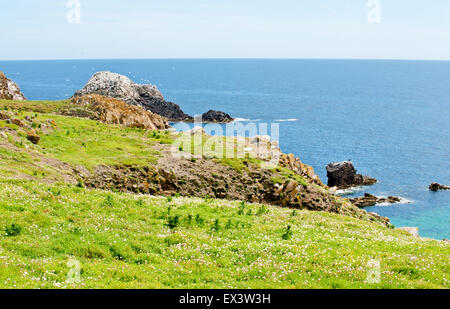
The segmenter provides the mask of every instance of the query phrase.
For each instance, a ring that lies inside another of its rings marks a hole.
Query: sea
[[[421,236],[439,239],[450,239],[450,191],[430,192],[428,186],[433,182],[450,185],[450,62],[446,61],[348,60],[269,59],[138,59],[134,60],[63,60],[41,61],[0,61],[0,69],[11,79],[18,83],[25,96],[31,100],[58,100],[68,98],[85,84],[96,71],[111,71],[126,75],[137,83],[157,85],[167,100],[175,102],[188,114],[197,115],[212,109],[227,112],[243,123],[275,124],[279,126],[278,136],[282,152],[295,154],[305,163],[311,165],[326,184],[326,165],[331,162],[351,160],[359,173],[377,178],[379,182],[373,186],[355,189],[344,193],[349,197],[370,193],[379,196],[400,196],[403,203],[370,207],[365,210],[389,217],[394,226],[418,227]]]

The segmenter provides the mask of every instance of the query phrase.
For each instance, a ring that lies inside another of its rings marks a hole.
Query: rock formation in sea
[[[386,198],[384,198],[378,197],[367,193],[362,197],[361,197],[349,199],[350,202],[354,205],[361,208],[364,207],[374,206],[378,204],[386,203],[393,204],[401,202],[401,198],[397,197],[390,196]]]
[[[74,97],[87,95],[90,94],[96,94],[121,100],[128,104],[142,107],[147,110],[173,121],[192,120],[192,117],[184,113],[178,105],[174,103],[166,101],[161,93],[155,85],[141,85],[137,84],[125,76],[116,73],[108,72],[99,72],[94,74],[88,82],[82,89],[75,92]]]
[[[442,185],[438,183],[433,183],[429,186],[429,190],[432,191],[436,192],[442,190],[450,190],[450,186]]]
[[[209,111],[203,114],[201,118],[202,122],[222,123],[229,123],[234,121],[234,118],[230,116],[230,115],[224,112],[212,110]]]
[[[22,101],[26,99],[20,90],[19,86],[15,83],[6,77],[3,72],[0,71],[0,99],[11,100]]]
[[[75,106],[64,113],[75,116],[83,116],[94,120],[98,120],[110,124],[117,124],[129,127],[141,128],[151,130],[164,130],[170,128],[166,118],[146,110],[141,107],[127,104],[123,101],[94,94],[72,97],[72,104]]]
[[[330,164],[326,167],[328,179],[328,187],[336,187],[340,189],[345,189],[351,187],[365,185],[372,185],[378,181],[374,178],[355,173],[357,172],[352,162],[348,161],[341,162],[335,162]]]

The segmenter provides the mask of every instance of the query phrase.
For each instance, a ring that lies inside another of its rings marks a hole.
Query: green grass
[[[99,165],[123,165],[146,166],[150,165],[155,162],[157,153],[152,146],[155,142],[155,138],[147,137],[147,132],[143,130],[109,125],[94,121],[80,118],[51,115],[51,118],[56,121],[58,128],[52,133],[42,137],[40,144],[43,153],[60,160],[73,165],[82,165],[90,169]]]
[[[45,113],[52,113],[61,111],[65,108],[70,104],[70,100],[56,101],[20,101],[4,100],[0,100],[0,110],[11,109],[16,110],[20,110],[32,112]]]
[[[287,168],[281,167],[277,167],[273,170],[282,174],[278,175],[271,178],[272,182],[275,183],[280,184],[284,184],[286,180],[291,179],[289,180],[294,180],[299,184],[300,184],[305,187],[309,185],[307,181],[302,177],[291,170]]]
[[[153,136],[151,132],[140,129],[109,125],[86,119],[49,114],[44,114],[28,112],[22,112],[16,117],[22,119],[26,116],[37,115],[37,121],[45,124],[49,120],[54,120],[58,126],[54,129],[44,133],[40,128],[36,128],[41,139],[38,145],[32,145],[26,138],[26,129],[22,129],[17,126],[13,128],[18,134],[19,141],[13,141],[12,137],[7,140],[15,146],[19,147],[25,144],[40,155],[57,159],[75,166],[84,166],[89,169],[99,165],[123,165],[146,166],[154,164],[159,153],[153,148],[156,143],[168,144],[172,142],[172,136],[167,132],[160,132]],[[11,150],[9,155],[0,153],[0,159],[4,159],[6,166],[19,152],[11,156]],[[13,127],[4,121],[0,121],[0,126]]]
[[[291,210],[282,208],[209,199],[164,198],[91,190],[63,184],[45,185],[36,182],[4,180],[0,183],[0,288],[448,288],[450,246],[446,243],[427,239],[416,239],[403,232],[384,228],[378,225],[348,217],[324,213]],[[381,261],[381,283],[375,284],[366,283],[367,264],[372,258]],[[76,259],[81,264],[81,283],[66,283],[70,259]]]

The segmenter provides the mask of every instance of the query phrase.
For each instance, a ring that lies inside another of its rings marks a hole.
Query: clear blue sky
[[[108,0],[81,0],[81,24],[69,24],[66,19],[67,0],[16,0],[2,2],[0,9],[0,32],[1,36],[0,59],[134,58],[232,58],[236,57],[267,58],[379,58],[402,59],[450,59],[450,0],[379,0],[381,7],[381,24],[371,24],[367,22],[367,0]]]

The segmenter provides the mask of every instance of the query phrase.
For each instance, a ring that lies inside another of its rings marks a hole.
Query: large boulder
[[[75,116],[82,116],[101,121],[105,123],[122,125],[128,127],[133,127],[151,130],[164,130],[170,128],[167,119],[161,116],[146,110],[139,106],[130,105],[120,100],[110,98],[95,94],[90,95],[78,96],[72,98],[72,103],[77,107],[82,107],[81,111],[77,109],[73,111],[68,111],[68,115],[72,113]],[[77,115],[81,112],[84,115]]]
[[[141,85],[137,84],[125,76],[116,73],[108,72],[99,72],[94,74],[88,82],[82,89],[75,92],[74,97],[78,97],[92,94],[96,94],[121,100],[128,104],[139,106],[154,113],[167,118],[173,121],[192,120],[192,117],[184,113],[178,105],[174,103],[165,101],[163,96],[156,86],[152,85]]]
[[[373,178],[355,173],[357,172],[352,162],[348,161],[341,162],[335,162],[330,164],[326,167],[328,179],[328,186],[330,187],[347,188],[355,186],[366,185],[371,185],[377,182],[377,180]]]
[[[25,97],[22,93],[18,85],[9,79],[0,71],[0,99],[22,101],[27,99]]]

